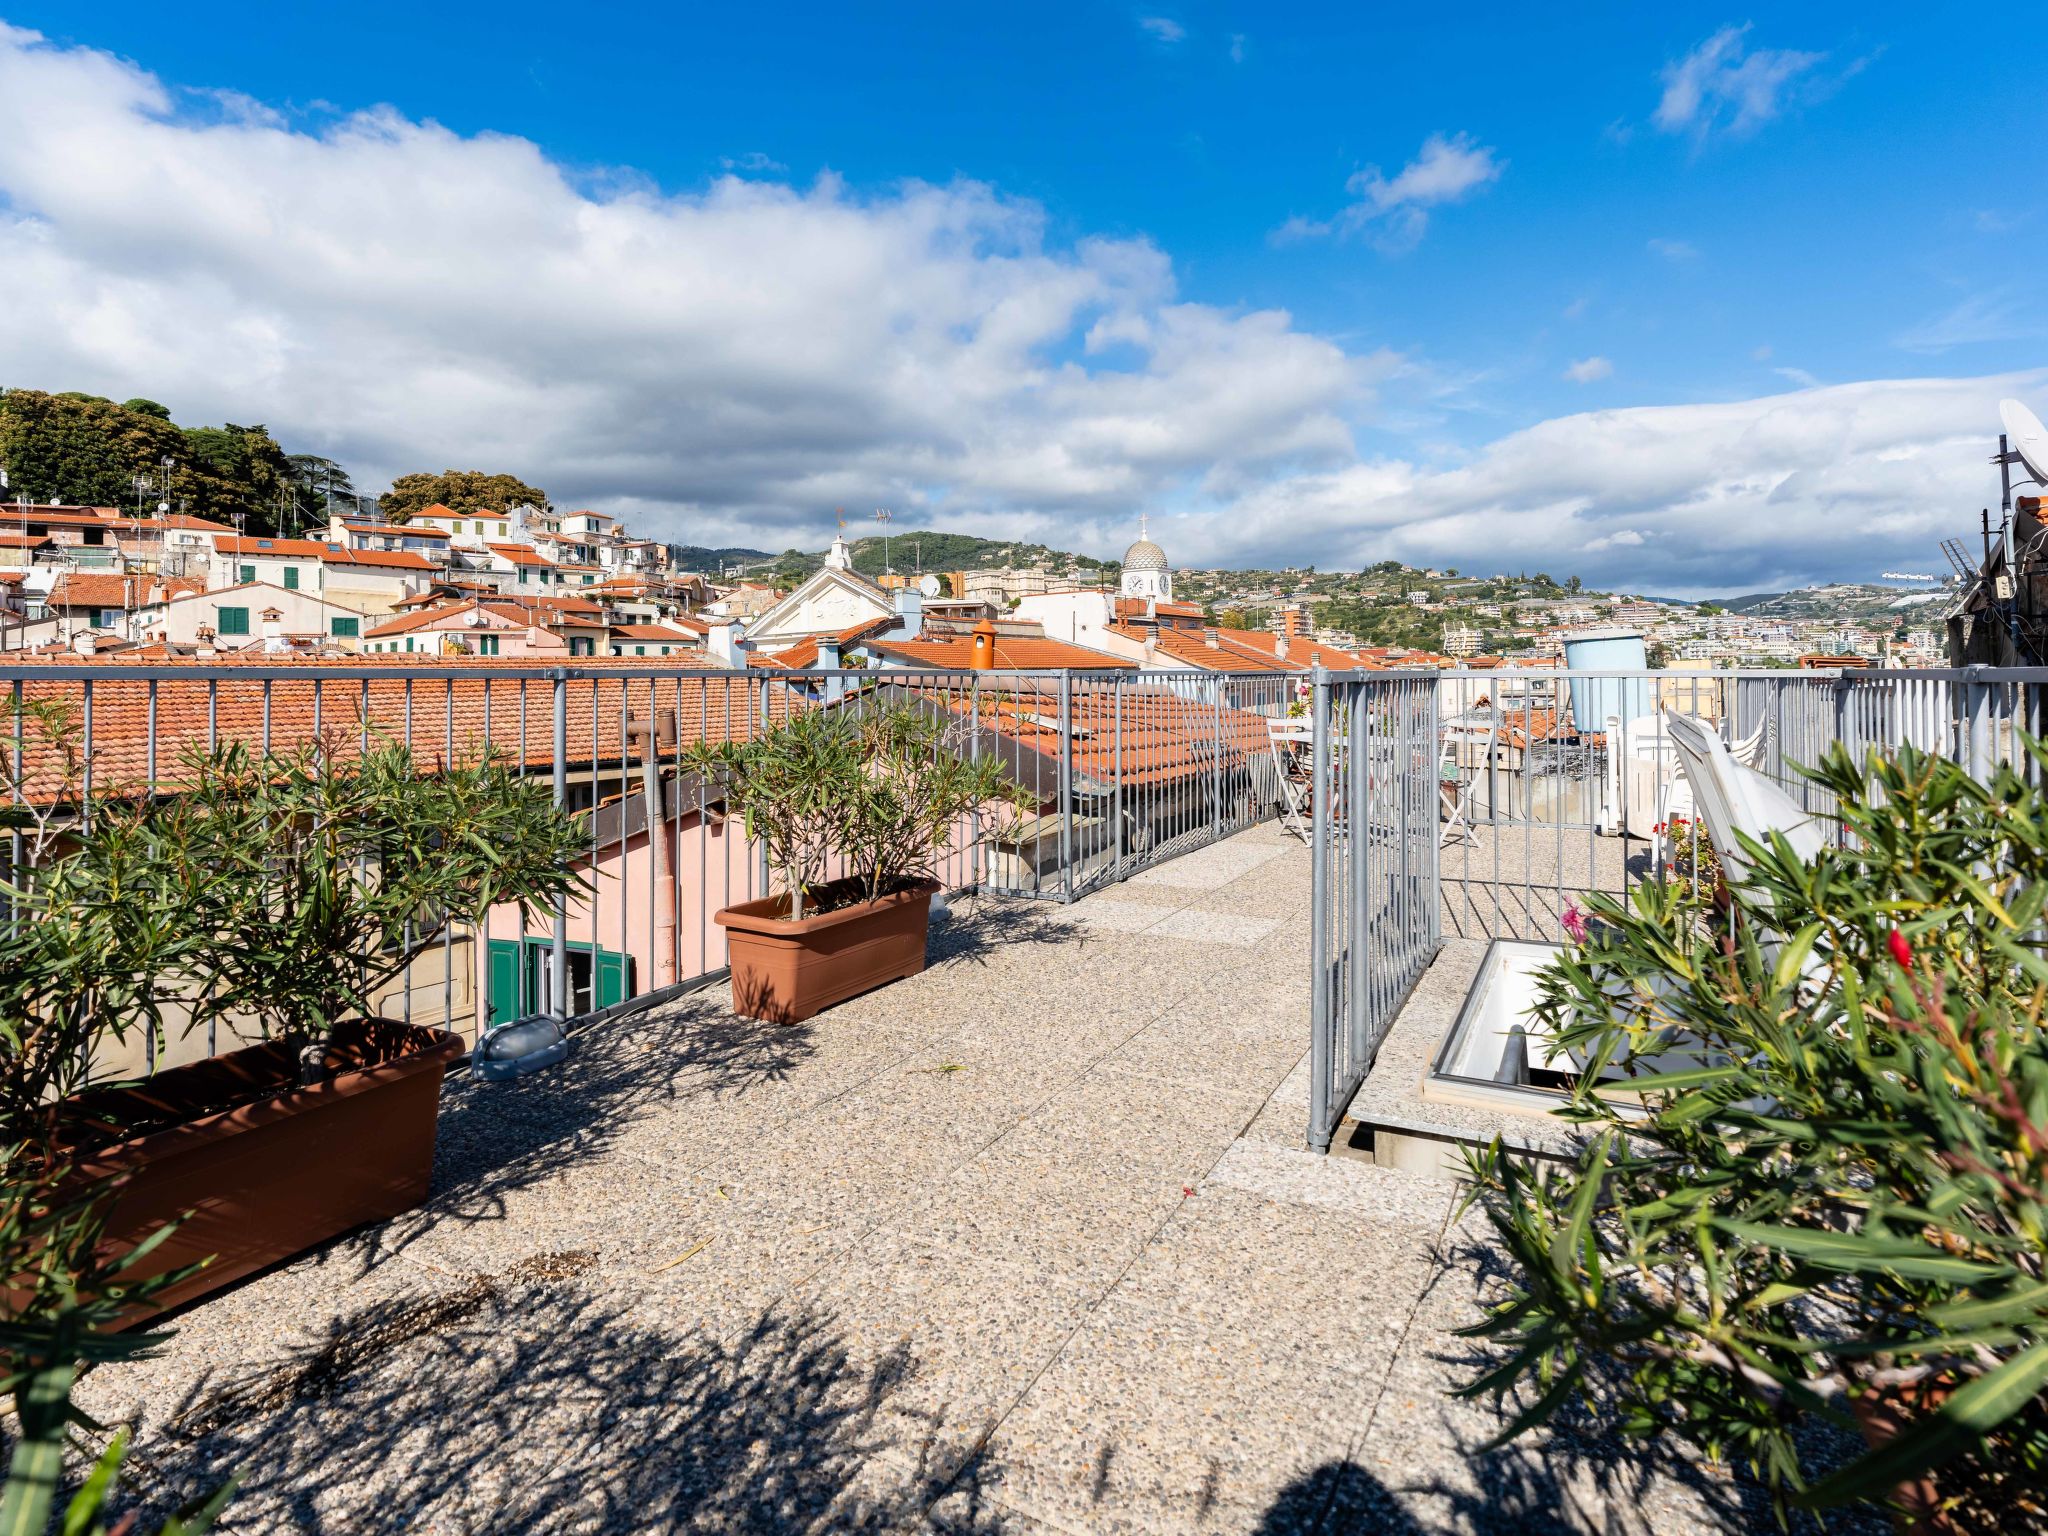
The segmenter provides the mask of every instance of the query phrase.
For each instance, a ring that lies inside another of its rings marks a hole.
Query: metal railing
[[[486,1023],[539,1011],[583,1017],[719,975],[727,961],[717,910],[770,893],[763,850],[723,813],[717,790],[681,769],[679,755],[694,742],[743,739],[797,710],[909,704],[947,717],[949,750],[1000,758],[1036,814],[965,818],[938,862],[943,883],[1064,902],[1273,815],[1283,799],[1265,724],[1296,702],[1294,676],[1118,672],[712,670],[636,660],[587,661],[571,666],[393,657],[334,663],[272,658],[212,662],[0,661],[12,721],[0,722],[10,800],[77,823],[110,798],[145,801],[179,794],[190,754],[239,741],[258,754],[315,744],[342,768],[380,743],[409,747],[421,774],[494,756],[586,818],[588,891],[532,923],[514,907],[447,931],[377,1003],[388,1016],[474,1034]],[[28,725],[34,700],[61,701],[77,735],[69,756]],[[184,1045],[182,1060],[242,1043],[209,1033]],[[20,828],[10,834],[13,866],[28,857]]]
[[[1315,710],[1314,923],[1311,1144],[1326,1149],[1386,1030],[1440,937],[1560,940],[1568,909],[1596,890],[1622,898],[1642,879],[1699,874],[1699,839],[1673,836],[1676,821],[1692,817],[1690,796],[1660,718],[1680,712],[1712,722],[1737,759],[1768,776],[1833,836],[1842,836],[1830,794],[1801,771],[1839,742],[1858,758],[1907,745],[1955,760],[1981,779],[2003,764],[2037,774],[2020,741],[2048,726],[2048,669],[1976,668],[1845,672],[1507,669],[1318,678]],[[1409,782],[1416,755],[1428,758],[1428,794],[1391,797],[1373,786]],[[1427,718],[1409,691],[1427,692],[1432,708]],[[1375,768],[1374,753],[1390,754],[1399,767]],[[1432,883],[1426,897],[1414,887],[1418,870]]]
[[[1432,673],[1334,674],[1318,671],[1313,682],[1313,764],[1310,778],[1312,863],[1310,1145],[1326,1152],[1343,1111],[1369,1070],[1383,1037],[1439,946],[1440,918],[1437,822],[1437,677]]]

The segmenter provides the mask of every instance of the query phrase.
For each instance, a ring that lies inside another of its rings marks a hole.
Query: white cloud
[[[1685,240],[1665,237],[1653,237],[1646,242],[1647,248],[1652,252],[1676,264],[1688,263],[1697,259],[1700,253],[1697,247]]]
[[[1699,140],[1718,131],[1738,137],[1752,132],[1780,114],[1794,85],[1824,60],[1825,54],[1788,50],[1748,49],[1745,40],[1749,26],[1722,28],[1663,72],[1664,88],[1652,121],[1666,133],[1689,133]]]
[[[1639,547],[1647,543],[1647,536],[1642,532],[1629,528],[1623,528],[1589,541],[1584,547],[1588,552]]]
[[[1597,355],[1571,362],[1563,371],[1562,377],[1569,381],[1583,384],[1608,379],[1613,373],[1613,365],[1607,357]]]
[[[1816,388],[1821,386],[1821,380],[1806,369],[1790,366],[1781,366],[1772,370],[1775,374],[1802,388]]]
[[[720,162],[723,169],[733,172],[747,174],[774,174],[788,171],[788,166],[759,151],[751,151],[735,157],[723,157]]]
[[[1892,338],[1896,346],[1909,352],[1938,353],[1957,346],[2040,337],[2047,329],[2027,309],[2011,288],[2003,287],[1967,294],[1949,308],[1911,326]]]
[[[1139,19],[1139,27],[1156,41],[1165,44],[1179,43],[1187,37],[1186,29],[1179,22],[1164,16],[1146,16]]]
[[[1241,33],[1230,34],[1228,42],[1228,56],[1233,64],[1243,64],[1246,52],[1246,35]]]
[[[1250,476],[1351,458],[1349,424],[1378,369],[1271,310],[1245,312],[1182,301],[1169,259],[1141,238],[1050,242],[1041,208],[970,181],[857,195],[828,176],[807,189],[731,176],[674,197],[619,175],[594,192],[522,138],[462,134],[381,108],[305,130],[251,116],[187,118],[165,83],[111,56],[0,28],[0,268],[8,294],[0,334],[0,381],[164,399],[185,419],[265,420],[297,446],[345,459],[367,483],[410,470],[472,465],[516,472],[567,499],[604,503],[661,531],[781,547],[799,535],[813,543],[841,502],[1111,548],[1140,505],[1224,469]],[[1117,343],[1090,355],[1090,332]]]
[[[729,176],[676,196],[629,175],[577,179],[518,137],[460,134],[383,109],[302,127],[255,112],[186,114],[185,97],[132,65],[0,27],[0,381],[163,399],[185,420],[266,420],[294,448],[341,457],[366,484],[405,470],[474,467],[519,473],[572,505],[597,505],[658,536],[776,548],[823,543],[836,507],[894,506],[899,517],[1108,554],[1123,546],[1142,507],[1176,559],[1352,566],[1391,556],[1465,567],[1576,569],[1594,583],[1669,592],[1747,590],[1917,560],[1983,498],[1997,398],[2048,392],[2048,372],[1989,379],[1920,379],[1834,386],[1756,400],[1576,413],[1464,449],[1361,458],[1351,434],[1381,391],[1408,401],[1470,377],[1389,354],[1354,355],[1275,310],[1243,311],[1187,301],[1166,254],[1142,239],[1050,240],[1040,208],[971,182],[861,194],[828,177],[807,188]],[[1405,172],[1384,182],[1418,197],[1454,184]],[[1430,399],[1428,437],[1444,436],[1445,400]]]
[[[1430,134],[1416,158],[1390,179],[1378,166],[1368,166],[1347,178],[1346,190],[1356,199],[1327,221],[1292,217],[1273,234],[1279,243],[1320,236],[1369,234],[1382,246],[1399,251],[1412,248],[1426,232],[1429,208],[1460,202],[1498,179],[1506,167],[1492,148],[1476,144],[1468,134]]]
[[[1495,441],[1459,466],[1433,470],[1403,460],[1378,460],[1275,480],[1236,501],[1214,545],[1315,559],[1327,569],[1387,558],[1474,568],[1574,570],[1598,586],[1686,594],[1763,590],[1824,577],[1859,578],[1926,557],[1993,488],[1984,461],[1997,429],[1997,399],[2048,392],[2048,369],[1997,377],[1879,381],[1822,387],[1752,400],[1597,411],[1553,419]],[[1178,558],[1177,529],[1160,534]]]

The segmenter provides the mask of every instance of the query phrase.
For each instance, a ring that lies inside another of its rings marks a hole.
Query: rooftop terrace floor
[[[718,988],[586,1031],[566,1066],[513,1085],[450,1084],[431,1204],[188,1309],[162,1358],[98,1370],[81,1403],[104,1420],[139,1420],[138,1459],[163,1486],[197,1490],[234,1471],[244,1481],[224,1531],[936,1530],[1021,1532],[1674,1531],[1762,1526],[1733,1483],[1711,1470],[1644,1466],[1568,1431],[1485,1455],[1493,1411],[1445,1397],[1470,1347],[1447,1332],[1471,1319],[1492,1267],[1450,1183],[1304,1150],[1308,861],[1303,847],[1269,826],[1189,855],[1066,909],[990,899],[964,904],[935,933],[928,972],[792,1028],[735,1020]]]

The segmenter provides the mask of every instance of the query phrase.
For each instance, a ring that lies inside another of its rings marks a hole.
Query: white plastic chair
[[[1763,841],[1773,833],[1782,833],[1802,859],[1813,859],[1826,845],[1826,835],[1818,823],[1775,783],[1754,768],[1740,762],[1710,723],[1685,715],[1668,714],[1665,726],[1675,747],[1692,802],[1731,884],[1739,881],[1753,863],[1739,841],[1741,834]]]

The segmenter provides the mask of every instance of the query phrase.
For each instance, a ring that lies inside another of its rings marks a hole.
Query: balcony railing
[[[339,769],[381,743],[407,746],[421,774],[496,757],[586,818],[588,891],[537,924],[508,907],[471,926],[454,926],[375,1002],[387,1016],[473,1035],[486,1024],[541,1011],[570,1017],[601,1013],[717,977],[727,962],[717,910],[769,892],[763,849],[725,810],[716,790],[680,768],[688,745],[744,739],[797,711],[910,705],[949,718],[954,751],[999,758],[1034,810],[1021,821],[965,818],[941,859],[944,884],[1063,902],[1274,815],[1285,801],[1266,722],[1304,705],[1296,677],[1192,672],[837,671],[711,670],[635,660],[556,666],[395,658],[335,664],[271,657],[218,662],[18,661],[0,669],[11,702],[11,797],[74,818],[96,804],[177,796],[190,752],[239,741],[258,754],[316,744]],[[76,723],[77,762],[65,764],[23,722],[37,700],[61,700]],[[167,1047],[179,1061],[241,1044],[214,1031]],[[127,1073],[159,1066],[151,1040],[142,1059],[108,1064]],[[26,857],[18,830],[11,857]]]
[[[1954,759],[1981,778],[2002,763],[2037,772],[2020,739],[2042,733],[2048,702],[2048,669],[1966,669],[1856,672],[1465,670],[1431,674],[1320,674],[1315,681],[1313,802],[1314,936],[1311,1145],[1325,1149],[1411,987],[1444,936],[1557,940],[1567,908],[1594,890],[1624,898],[1634,883],[1673,871],[1672,819],[1691,813],[1659,716],[1669,711],[1711,720],[1737,757],[1780,784],[1808,814],[1827,824],[1831,797],[1800,772],[1838,741],[1858,756],[1908,746]]]

